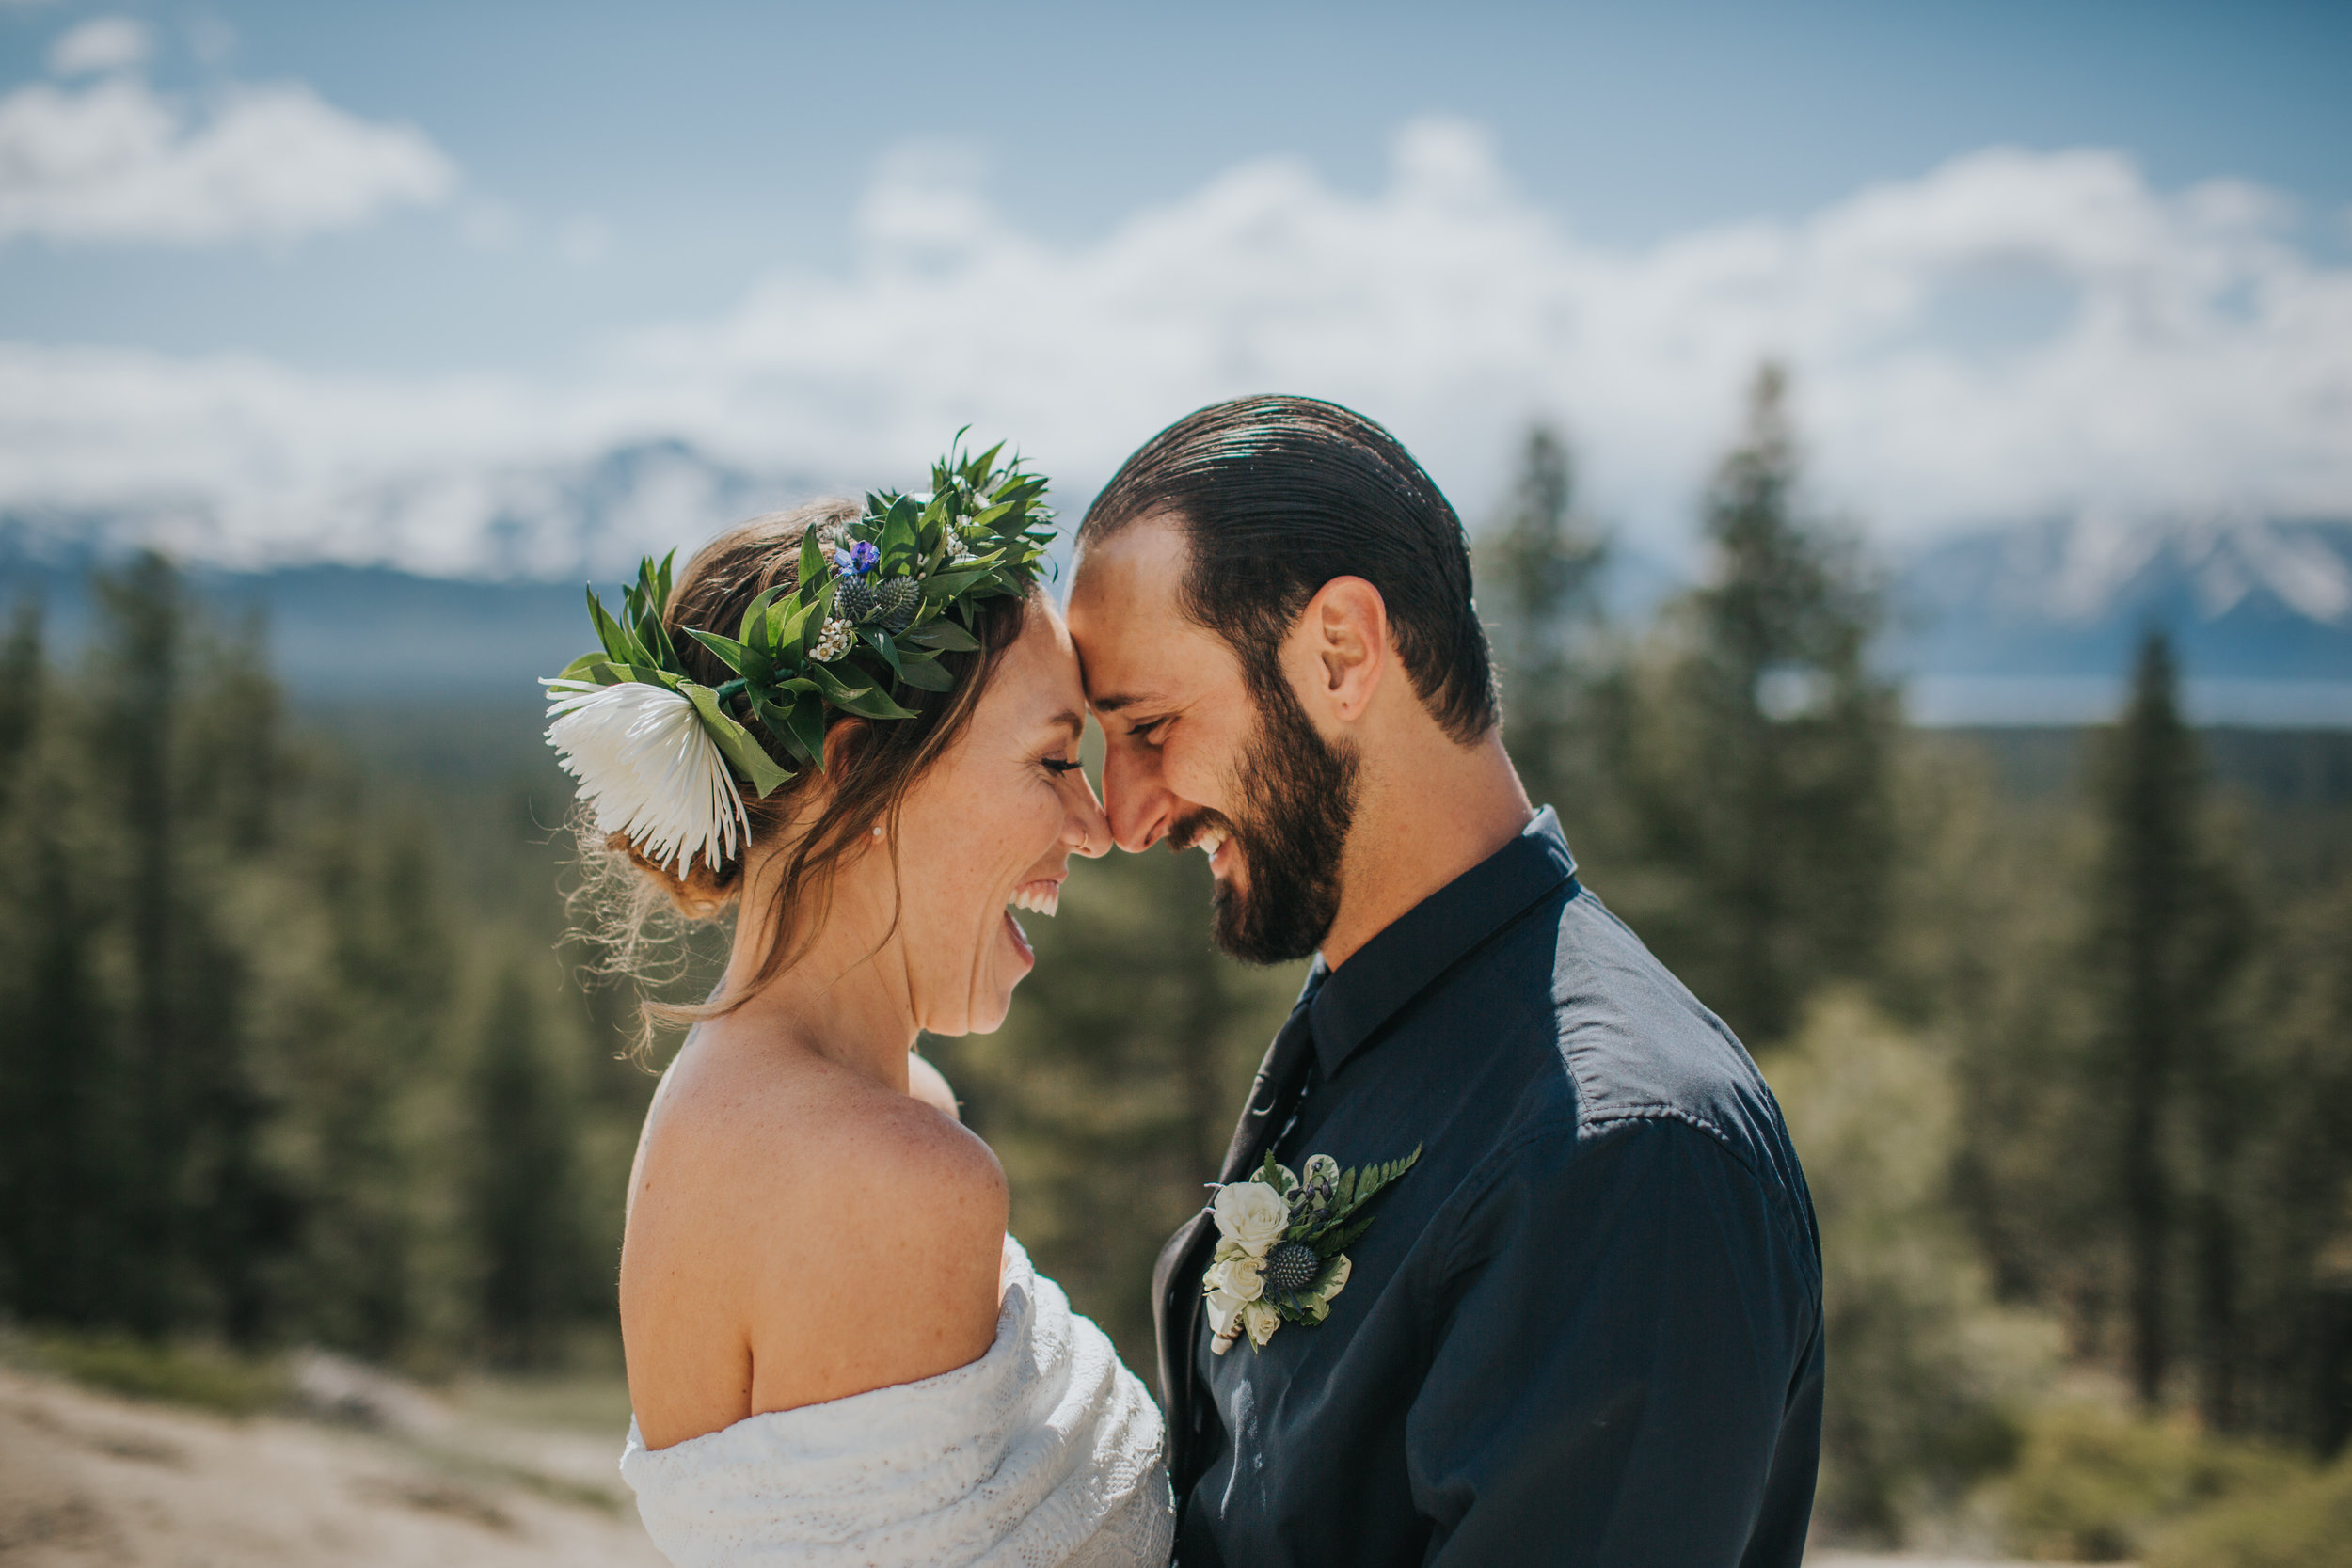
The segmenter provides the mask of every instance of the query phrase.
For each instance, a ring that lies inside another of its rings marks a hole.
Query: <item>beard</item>
[[[1328,744],[1319,734],[1286,684],[1277,679],[1261,698],[1257,729],[1243,752],[1237,775],[1241,800],[1234,816],[1203,811],[1184,819],[1169,836],[1184,847],[1207,827],[1223,829],[1248,869],[1246,892],[1229,876],[1218,880],[1213,899],[1213,935],[1217,947],[1235,958],[1263,966],[1312,956],[1327,934],[1340,908],[1342,856],[1358,804],[1359,761],[1352,746]]]

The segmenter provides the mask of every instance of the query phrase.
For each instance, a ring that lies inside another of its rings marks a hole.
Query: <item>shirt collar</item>
[[[1314,1045],[1322,1073],[1327,1080],[1391,1018],[1463,957],[1537,901],[1574,879],[1575,865],[1553,809],[1547,806],[1509,843],[1396,919],[1334,971],[1316,958],[1306,986]]]

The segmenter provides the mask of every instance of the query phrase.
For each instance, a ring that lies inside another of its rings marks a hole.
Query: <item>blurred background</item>
[[[2341,4],[1782,5],[603,6],[0,0],[0,1559],[15,1561],[647,1561],[612,1466],[627,1419],[612,1295],[624,1175],[653,1077],[622,1055],[635,1002],[567,932],[567,787],[546,755],[533,684],[584,643],[579,587],[769,507],[914,480],[960,425],[1021,447],[1072,520],[1129,449],[1192,406],[1262,389],[1328,396],[1382,420],[1423,460],[1470,526],[1520,770],[1559,809],[1588,881],[1748,1041],[1786,1105],[1823,1219],[1833,1352],[1819,1554],[2278,1565],[2352,1562],[2352,11]],[[1151,1258],[1192,1207],[1298,973],[1239,968],[1208,948],[1204,865],[1154,854],[1080,865],[1003,1032],[926,1044],[1013,1176],[1015,1230],[1146,1369]],[[707,983],[709,941],[679,957],[676,995]]]

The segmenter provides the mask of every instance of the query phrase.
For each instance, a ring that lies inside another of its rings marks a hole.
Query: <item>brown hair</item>
[[[681,1024],[725,1014],[804,956],[829,910],[834,879],[842,863],[880,829],[896,863],[898,815],[912,788],[963,731],[1002,654],[1021,636],[1027,598],[1007,596],[980,604],[972,627],[977,650],[940,655],[939,664],[955,681],[949,692],[900,689],[895,699],[916,714],[909,720],[868,721],[828,708],[825,767],[831,796],[789,848],[773,896],[772,939],[755,975],[741,990],[692,1006],[644,1001],[641,1050],[657,1024]],[[800,817],[817,770],[808,769],[764,800],[744,791],[750,832],[741,849],[714,869],[697,855],[683,877],[653,860],[623,834],[598,834],[584,810],[576,814],[585,876],[581,892],[595,910],[596,935],[606,948],[598,971],[649,978],[647,928],[668,911],[692,923],[715,920],[739,900],[751,851],[770,846]],[[716,688],[733,673],[683,630],[691,627],[733,637],[750,602],[772,586],[795,587],[803,533],[854,520],[861,509],[851,500],[825,499],[744,522],[709,542],[690,560],[672,595],[664,622],[691,678]],[[788,752],[755,719],[746,724],[769,753],[786,768],[798,768]]]
[[[1486,638],[1474,606],[1468,538],[1454,509],[1411,454],[1384,427],[1346,407],[1305,397],[1263,394],[1202,407],[1170,425],[1132,454],[1092,502],[1075,538],[1082,548],[1151,514],[1171,512],[1189,543],[1190,564],[1177,600],[1187,619],[1224,637],[1262,699],[1282,685],[1278,649],[1315,593],[1337,576],[1360,576],[1378,590],[1387,607],[1402,664],[1424,707],[1457,743],[1471,744],[1501,721]]]

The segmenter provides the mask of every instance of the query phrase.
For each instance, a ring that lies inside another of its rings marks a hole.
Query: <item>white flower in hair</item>
[[[549,692],[548,737],[564,769],[580,781],[580,797],[592,807],[599,832],[624,834],[655,862],[684,877],[690,858],[697,852],[714,873],[748,836],[748,822],[738,784],[688,697],[660,685],[630,681],[606,686],[577,680],[543,680]]]

